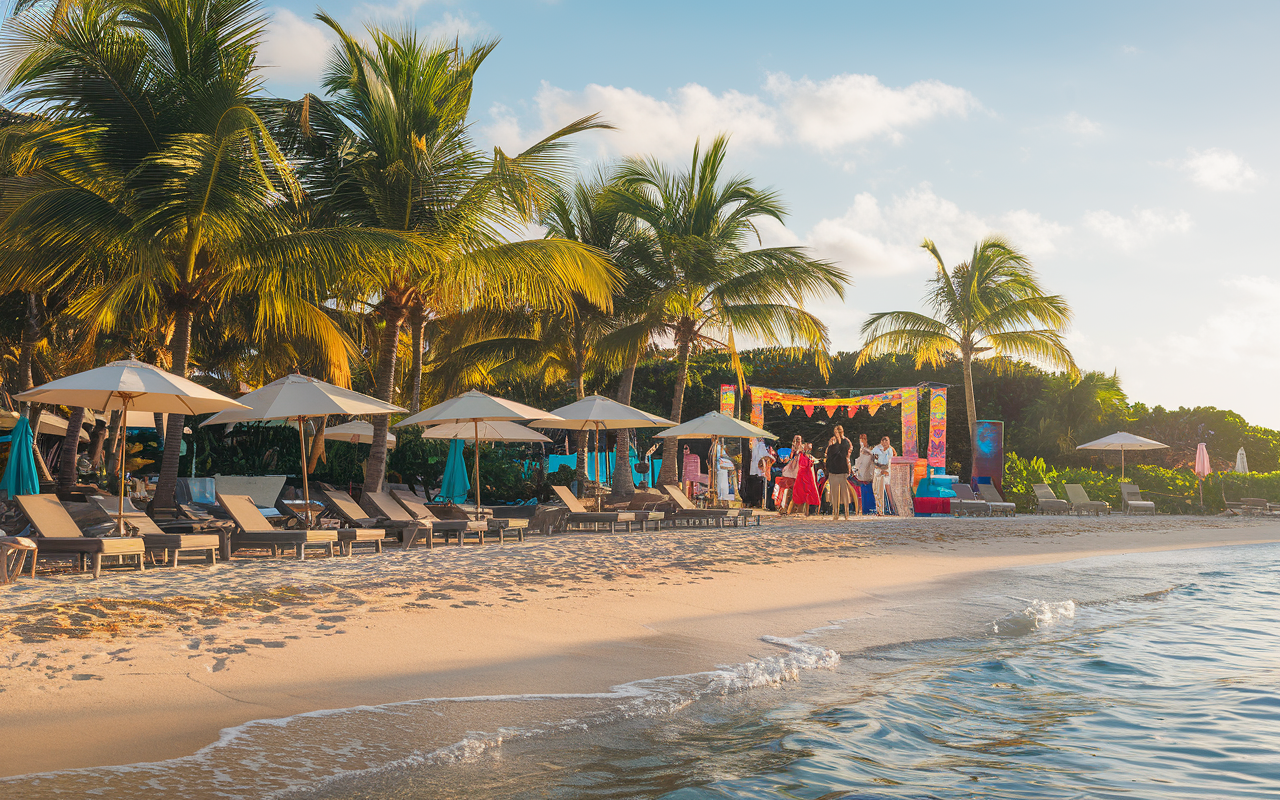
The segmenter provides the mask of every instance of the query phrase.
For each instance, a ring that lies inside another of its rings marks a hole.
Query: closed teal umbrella
[[[11,499],[19,495],[30,495],[39,494],[39,484],[33,452],[33,435],[26,416],[22,416],[18,420],[12,432],[10,454],[3,477],[0,481],[0,492],[4,492],[7,497]]]
[[[451,440],[443,478],[440,499],[456,504],[465,502],[470,487],[464,457],[464,442],[460,439]]]

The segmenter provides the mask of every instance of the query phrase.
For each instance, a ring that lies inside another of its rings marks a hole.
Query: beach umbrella
[[[469,441],[475,443],[475,447],[477,514],[480,508],[479,495],[479,452],[480,442],[508,441],[513,442],[551,442],[549,438],[514,422],[501,420],[484,422],[474,421],[470,423],[464,422],[449,423],[428,427],[422,433],[423,439],[445,439],[452,440],[449,458],[453,458],[453,448],[457,445],[460,455],[462,443]],[[459,459],[460,474],[465,481],[466,475],[462,460]],[[446,480],[448,476],[448,462],[446,462]],[[442,495],[445,486],[442,482]]]
[[[776,436],[765,430],[746,422],[713,410],[699,417],[673,427],[654,435],[658,438],[708,438],[712,439],[711,454],[717,453],[716,447],[720,437],[741,438],[763,438],[776,439]],[[714,492],[718,469],[718,464],[711,473],[712,484],[711,488]],[[713,468],[709,463],[709,469]]]
[[[1242,446],[1238,451],[1236,458],[1235,472],[1242,474],[1249,472],[1245,450]]]
[[[38,415],[34,435],[52,435],[61,437],[66,435],[69,420],[46,411],[42,411]],[[20,416],[15,412],[6,412],[0,415],[0,429],[11,429],[15,427]],[[88,441],[90,437],[81,427],[78,437],[80,441]]]
[[[130,411],[194,415],[237,408],[243,405],[194,382],[139,361],[123,360],[47,383],[16,395],[16,399],[53,405],[79,406],[102,412],[121,410],[127,416]],[[124,481],[125,457],[119,459],[120,490],[117,523],[120,535],[124,535],[123,505],[125,496]],[[126,443],[122,434],[121,449]]]
[[[538,420],[529,424],[535,427],[587,431],[594,431],[596,435],[596,478],[600,479],[599,441],[601,432],[605,430],[659,427],[672,427],[676,423],[599,395],[592,395],[551,412],[557,419]]]
[[[19,495],[39,494],[39,483],[33,451],[33,436],[28,420],[23,416],[19,416],[15,423],[10,438],[11,442],[10,453],[0,485],[0,489],[10,501]]]
[[[326,428],[322,437],[327,440],[346,441],[353,443],[371,444],[373,440],[373,424],[366,421],[352,421]],[[386,437],[389,449],[394,448],[397,440],[395,434],[387,433]]]
[[[1107,450],[1120,450],[1121,462],[1121,482],[1125,479],[1124,473],[1125,467],[1124,452],[1129,451],[1151,450],[1168,448],[1168,445],[1146,438],[1125,432],[1118,432],[1089,443],[1078,445],[1076,449]]]
[[[453,439],[450,444],[441,486],[440,497],[448,502],[459,504],[463,504],[470,489],[470,481],[466,471],[464,452],[464,442],[459,439]]]
[[[300,439],[305,518],[309,528],[311,514],[307,470],[307,450],[304,423],[307,418],[322,418],[332,415],[384,414],[406,411],[402,408],[366,395],[299,374],[291,374],[239,398],[240,407],[218,413],[204,422],[201,426],[254,421],[289,420],[297,425]]]
[[[1200,502],[1201,507],[1203,507],[1203,480],[1211,473],[1211,469],[1206,443],[1198,443],[1194,466],[1194,473],[1198,479]]]
[[[477,390],[472,390],[414,414],[398,423],[394,427],[421,425],[434,426],[457,423],[469,423],[473,429],[473,438],[480,441],[484,440],[479,431],[479,424],[485,422],[509,422],[554,419],[554,415],[520,403],[490,396]],[[479,467],[479,444],[475,447],[474,482],[477,515],[481,514]]]

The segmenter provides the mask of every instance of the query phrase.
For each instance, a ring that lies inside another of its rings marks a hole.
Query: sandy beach
[[[305,561],[239,559],[227,564],[106,573],[98,582],[77,574],[27,579],[7,588],[0,632],[4,639],[0,771],[5,776],[82,767],[155,761],[186,756],[218,740],[222,728],[314,711],[435,698],[602,692],[627,681],[698,672],[782,653],[762,636],[790,637],[831,622],[868,614],[908,592],[945,592],[945,582],[976,572],[1109,554],[1280,541],[1280,523],[1256,518],[1080,518],[1023,516],[1011,519],[866,519],[850,521],[772,519],[759,528],[629,534],[583,534],[480,547],[452,547]],[[438,725],[418,734],[417,749],[440,748],[490,724],[515,724],[538,709],[500,700],[479,709],[461,704],[440,712]]]

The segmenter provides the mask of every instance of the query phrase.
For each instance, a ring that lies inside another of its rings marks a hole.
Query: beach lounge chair
[[[532,517],[529,522],[528,530],[530,534],[537,533],[548,536],[553,532],[559,531],[562,527],[564,518],[568,513],[568,508],[556,505],[540,504],[536,508]]]
[[[403,549],[408,549],[416,542],[422,541],[431,549],[434,545],[434,536],[437,529],[444,534],[445,542],[448,543],[448,531],[457,532],[469,530],[466,520],[453,521],[447,522],[436,519],[428,509],[426,518],[418,518],[387,492],[364,492],[359,504],[367,513],[399,534]],[[472,530],[484,531],[478,522]],[[459,545],[463,539],[459,534]]]
[[[1132,484],[1121,483],[1121,493],[1123,504],[1123,510],[1125,514],[1147,513],[1154,515],[1156,511],[1154,502],[1143,500],[1139,488]]]
[[[662,488],[675,504],[677,508],[673,515],[675,519],[693,520],[702,519],[714,519],[719,527],[728,522],[734,525],[746,524],[752,515],[750,509],[705,509],[696,507],[680,487],[672,485],[664,485]]]
[[[30,575],[34,577],[35,564],[37,548],[35,541],[28,537],[0,536],[0,585],[11,583],[20,576],[29,555],[31,560]]]
[[[80,571],[84,571],[87,557],[91,560],[94,579],[100,577],[103,557],[117,557],[122,567],[129,558],[136,559],[137,570],[144,570],[145,544],[141,537],[86,537],[56,497],[51,495],[21,495],[16,498],[20,507],[39,536],[35,541],[37,549],[36,557],[43,555],[70,555],[78,557]]]
[[[218,493],[217,501],[228,513],[236,525],[235,530],[227,534],[223,541],[223,557],[227,560],[236,549],[269,549],[273,557],[279,554],[280,549],[290,547],[294,549],[297,559],[305,559],[305,547],[321,547],[327,555],[332,556],[338,539],[337,530],[290,530],[273,528],[249,495],[225,495]]]
[[[1065,488],[1069,500],[1071,514],[1082,514],[1091,513],[1096,516],[1102,513],[1111,514],[1110,504],[1105,501],[1095,501],[1090,499],[1083,486],[1076,484],[1067,484]]]
[[[420,497],[410,492],[393,489],[390,493],[393,498],[411,517],[424,523],[429,523],[433,533],[441,533],[447,543],[450,535],[456,535],[461,546],[466,535],[474,535],[481,545],[485,543],[485,535],[490,529],[487,522],[474,520],[464,514],[459,519],[443,519],[437,516],[432,508]]]
[[[988,483],[980,483],[978,486],[979,498],[988,504],[993,515],[998,514],[1006,516],[1016,516],[1016,505],[1003,499],[994,486]]]
[[[992,511],[990,504],[977,498],[968,484],[962,483],[955,483],[952,488],[956,493],[956,497],[950,499],[950,510],[953,516],[990,516]]]
[[[637,517],[631,512],[589,512],[566,486],[553,486],[552,489],[567,508],[568,512],[563,519],[564,526],[575,525],[581,526],[590,525],[597,531],[600,524],[609,524],[611,532],[616,532],[618,525],[625,525],[626,531],[631,532]]]
[[[408,522],[403,525],[388,524],[380,525],[372,518],[344,491],[323,487],[318,493],[312,493],[312,499],[322,499],[326,507],[326,512],[336,515],[343,526],[332,530],[336,533],[343,553],[350,556],[355,545],[371,545],[376,553],[381,553],[384,539],[388,538],[387,529],[393,529],[392,538],[398,538],[399,529],[415,527],[416,523]]]
[[[1067,514],[1070,510],[1070,505],[1067,501],[1057,498],[1051,488],[1045,484],[1032,484],[1037,500],[1037,513],[1044,514]]]
[[[222,547],[219,533],[197,533],[167,532],[147,515],[134,509],[131,513],[132,504],[126,498],[125,526],[133,536],[142,536],[147,554],[153,556],[160,554],[162,562],[175,567],[182,553],[195,553],[204,557],[206,563],[213,564],[216,560],[216,552]],[[90,496],[91,500],[106,512],[113,521],[119,512],[118,499],[101,496]]]

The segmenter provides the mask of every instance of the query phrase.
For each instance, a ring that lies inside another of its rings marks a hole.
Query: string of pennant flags
[[[751,408],[751,423],[760,427],[764,426],[764,407],[766,403],[777,404],[789,416],[798,405],[810,418],[819,409],[831,418],[837,409],[844,408],[850,418],[864,407],[872,417],[884,406],[901,405],[902,443],[902,456],[918,457],[918,429],[917,406],[922,391],[921,387],[905,387],[862,396],[843,398],[816,398],[782,392],[764,387],[750,386]],[[930,388],[929,405],[929,432],[927,457],[930,466],[944,466],[946,443],[946,387]]]

